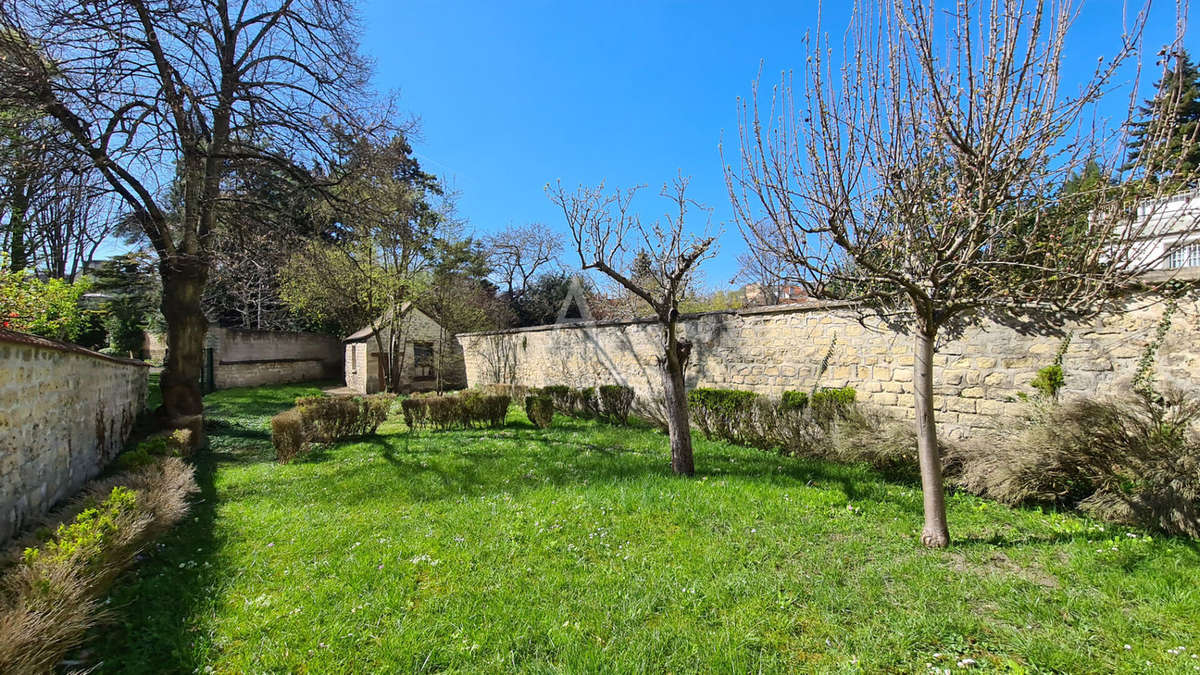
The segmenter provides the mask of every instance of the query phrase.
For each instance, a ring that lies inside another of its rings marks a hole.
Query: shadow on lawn
[[[665,437],[654,436],[659,442],[646,443],[645,430],[629,430],[640,438],[621,439],[624,429],[569,421],[544,431],[518,422],[493,430],[403,432],[357,439],[337,446],[337,452],[319,447],[313,454],[297,459],[297,463],[347,462],[335,472],[338,489],[328,497],[335,504],[350,505],[362,500],[403,498],[426,502],[499,493],[517,494],[531,490],[572,485],[634,482],[649,479],[672,479]],[[695,479],[765,482],[784,487],[813,487],[839,490],[850,501],[885,500],[908,512],[920,513],[920,495],[903,496],[883,482],[880,474],[864,466],[838,465],[822,461],[767,454],[726,453],[721,444],[697,443],[698,472]],[[329,472],[295,473],[283,479],[286,488],[275,492],[285,500],[296,499],[298,508],[312,491],[326,487],[331,479]],[[401,481],[388,481],[386,495],[377,489],[380,479],[370,474],[380,472],[380,465],[356,461],[360,453],[380,457]]]

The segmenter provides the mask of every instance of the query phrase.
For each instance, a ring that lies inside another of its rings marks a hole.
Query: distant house
[[[1166,271],[1184,270],[1190,268],[1200,268],[1200,190],[1175,195],[1165,199],[1146,202],[1138,207],[1136,221],[1144,236],[1134,245],[1140,264],[1151,264],[1155,270]]]
[[[781,305],[806,303],[810,300],[808,293],[802,286],[791,284],[785,284],[777,286],[768,286],[757,283],[752,283],[743,288],[747,306]]]
[[[400,392],[428,391],[438,389],[457,389],[465,386],[466,376],[461,346],[456,339],[427,314],[411,304],[406,304],[402,309],[399,331],[404,341],[399,387]],[[380,392],[384,387],[388,355],[380,352],[380,344],[387,345],[392,342],[388,327],[392,322],[385,317],[375,326],[367,326],[345,338],[345,380],[347,388],[357,393],[368,394]]]

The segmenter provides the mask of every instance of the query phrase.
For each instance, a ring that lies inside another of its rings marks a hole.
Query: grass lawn
[[[924,672],[928,663],[956,671],[958,660],[975,659],[974,669],[1008,672],[1197,672],[1200,652],[1200,548],[1195,543],[1102,525],[1073,515],[1011,509],[963,494],[949,498],[953,546],[941,552],[920,549],[921,503],[918,487],[889,481],[869,469],[798,460],[696,439],[697,477],[683,480],[669,474],[666,437],[650,430],[618,428],[557,417],[552,429],[537,431],[514,406],[505,430],[409,433],[392,421],[377,438],[329,447],[286,467],[273,462],[267,419],[313,388],[292,386],[218,392],[208,397],[212,448],[196,465],[203,496],[193,515],[118,583],[110,600],[116,623],[97,632],[90,646],[105,672],[416,672],[455,671],[612,672]]]

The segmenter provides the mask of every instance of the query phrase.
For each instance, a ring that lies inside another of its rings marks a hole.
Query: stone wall
[[[138,362],[113,358],[56,341],[0,330],[0,540],[6,539],[61,500],[73,495],[120,451],[138,414],[145,408],[148,367]]]
[[[687,386],[745,389],[775,396],[788,389],[810,390],[813,386],[855,386],[861,401],[899,417],[912,418],[913,339],[905,331],[903,318],[864,317],[844,305],[812,303],[688,316],[683,322],[683,333],[695,343],[687,373]],[[985,319],[941,338],[935,358],[935,403],[937,420],[950,436],[963,436],[987,427],[996,414],[1004,412],[1018,392],[1032,392],[1029,383],[1039,368],[1051,364],[1066,332],[1073,335],[1065,356],[1066,392],[1079,394],[1110,391],[1133,376],[1145,345],[1153,339],[1166,305],[1161,298],[1144,295],[1130,298],[1091,319],[1053,327],[1044,321],[1004,324]],[[557,384],[580,386],[614,382],[630,385],[643,397],[662,391],[655,357],[661,351],[658,325],[649,321],[583,323],[461,335],[470,386],[506,381],[529,386]],[[1200,389],[1200,302],[1194,296],[1180,301],[1156,360],[1159,378]],[[830,356],[827,369],[817,382],[818,369],[827,352]]]
[[[214,382],[217,389],[271,385],[325,379],[340,379],[342,374],[343,354],[342,344],[336,337],[310,333],[235,329],[210,326],[205,343],[214,349]]]

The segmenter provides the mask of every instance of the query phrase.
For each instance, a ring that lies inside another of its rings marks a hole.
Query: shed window
[[[357,345],[351,343],[350,349],[351,374],[357,375],[358,371],[358,364]]]
[[[433,342],[413,342],[414,363],[414,371],[413,380],[429,380],[434,379],[434,363]]]

